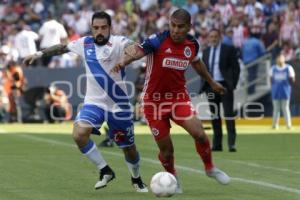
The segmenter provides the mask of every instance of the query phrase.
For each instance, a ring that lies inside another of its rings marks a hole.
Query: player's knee
[[[73,132],[72,136],[73,134],[73,140],[78,144],[86,143],[89,138],[89,130],[81,127],[75,126],[74,127]]]
[[[123,148],[123,153],[124,151],[125,156],[131,160],[135,160],[138,155],[138,153],[136,149],[135,145],[132,146]]]
[[[207,137],[204,131],[200,130],[199,130],[194,133],[196,134],[191,134],[194,140],[199,141],[207,140],[206,139]]]
[[[203,130],[202,126],[193,126],[193,127],[189,129],[189,134],[196,140],[198,140],[202,138],[205,138],[206,136],[204,129]]]

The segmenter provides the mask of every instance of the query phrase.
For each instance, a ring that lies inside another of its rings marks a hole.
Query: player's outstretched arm
[[[225,89],[222,85],[215,81],[213,79],[207,70],[206,66],[205,65],[201,59],[191,63],[193,67],[199,75],[207,81],[213,90],[221,94],[227,93],[226,92],[226,87]]]
[[[47,57],[56,55],[60,55],[69,52],[69,49],[68,49],[66,44],[58,44],[45,49],[41,51],[39,51],[32,55],[30,55],[24,58],[23,62],[25,65],[29,65],[33,63],[36,60],[42,57]]]
[[[137,45],[136,43],[129,46],[124,49],[124,53],[120,61],[113,67],[111,71],[112,73],[116,73],[120,71],[122,67],[124,67],[132,62],[136,60],[138,60],[145,56],[145,55],[144,51],[140,48],[138,44]]]

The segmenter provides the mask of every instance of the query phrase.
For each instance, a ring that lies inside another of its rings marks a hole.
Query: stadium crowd
[[[263,43],[267,50],[282,48],[287,60],[295,58],[300,52],[298,48],[299,40],[300,1],[252,0],[142,0],[93,0],[87,1],[79,0],[62,2],[45,0],[32,0],[34,1],[23,0],[17,1],[7,0],[0,4],[1,50],[1,56],[0,67],[4,68],[11,59],[18,61],[28,55],[33,53],[41,48],[45,48],[58,43],[75,40],[81,36],[88,34],[90,21],[93,11],[98,10],[106,10],[113,18],[113,32],[117,34],[128,36],[135,41],[139,41],[153,33],[164,30],[167,26],[169,14],[178,7],[182,7],[190,12],[193,18],[193,25],[191,33],[197,37],[203,50],[207,45],[207,36],[209,31],[213,28],[220,29],[223,35],[223,39],[225,43],[234,45],[237,49],[242,49],[245,42],[251,33]],[[47,61],[42,62],[49,67],[69,67],[78,66],[74,55],[67,55]],[[248,60],[241,55],[242,60]]]
[[[9,80],[8,75],[8,66],[13,64],[22,66],[21,60],[26,56],[32,54],[41,49],[57,44],[75,40],[80,37],[89,33],[89,27],[92,14],[97,10],[104,10],[112,16],[113,33],[126,36],[135,41],[140,41],[154,33],[165,30],[168,26],[168,19],[170,15],[176,8],[181,7],[187,10],[192,16],[193,26],[190,33],[196,37],[200,43],[202,51],[208,46],[208,34],[210,30],[215,28],[221,30],[223,42],[237,48],[240,59],[245,63],[249,63],[258,57],[251,58],[255,52],[247,53],[246,45],[252,45],[253,37],[260,42],[264,52],[271,52],[274,56],[281,50],[287,61],[300,58],[300,50],[299,46],[300,32],[300,1],[294,0],[171,0],[71,0],[60,1],[40,0],[3,0],[0,4],[0,26],[1,30],[0,37],[0,78],[0,95],[7,93],[5,85],[7,81],[11,83],[15,79]],[[81,65],[77,56],[71,53],[60,56],[56,56],[49,59],[43,59],[39,64],[35,62],[33,66],[42,66],[52,68],[76,67]],[[1,97],[0,102],[0,111],[6,102]]]

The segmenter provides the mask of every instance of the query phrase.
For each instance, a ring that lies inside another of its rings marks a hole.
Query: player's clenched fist
[[[41,58],[42,54],[41,52],[38,52],[32,55],[26,56],[23,61],[24,64],[26,65],[30,65],[31,64],[38,59]]]

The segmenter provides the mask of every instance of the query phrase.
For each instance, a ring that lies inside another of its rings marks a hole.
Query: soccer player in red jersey
[[[205,79],[216,92],[225,93],[226,89],[212,79],[207,70],[205,65],[201,60],[199,56],[199,45],[195,38],[188,34],[191,26],[191,16],[185,9],[178,9],[171,15],[170,20],[169,31],[164,32],[152,35],[140,45],[134,44],[126,48],[122,60],[113,68],[111,72],[115,73],[119,72],[121,68],[133,61],[141,58],[147,54],[147,67],[146,78],[142,95],[144,112],[152,133],[158,146],[160,151],[158,157],[165,170],[176,176],[176,171],[174,165],[174,149],[170,134],[170,120],[183,127],[194,139],[196,149],[204,164],[206,173],[210,177],[214,177],[220,184],[227,184],[231,181],[228,175],[214,166],[212,159],[210,144],[201,122],[196,116],[196,114],[192,107],[190,99],[186,87],[184,72],[190,64],[196,71],[200,75]],[[177,193],[182,193],[179,183]]]

